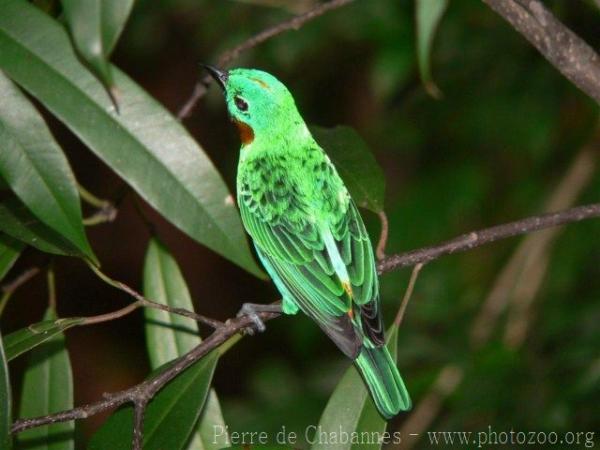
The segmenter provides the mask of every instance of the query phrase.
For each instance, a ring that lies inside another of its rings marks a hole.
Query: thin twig
[[[15,292],[18,288],[26,283],[41,271],[38,267],[33,267],[26,270],[18,276],[12,281],[3,285],[1,290],[5,294],[11,294]]]
[[[76,326],[83,326],[95,324],[114,320],[122,317],[140,308],[145,306],[144,302],[138,300],[118,310],[107,313],[94,316],[85,317],[82,321],[76,324]]]
[[[114,279],[105,274],[96,266],[92,262],[86,261],[88,265],[99,278],[108,284],[128,294],[137,300],[143,306],[161,310],[171,313],[187,317],[216,329],[224,325],[219,321],[197,313],[181,308],[177,308],[153,301],[148,299],[134,289],[122,282]]]
[[[303,25],[312,20],[321,16],[331,10],[339,8],[350,3],[355,0],[331,0],[327,2],[320,4],[314,8],[302,14],[297,15],[286,21],[279,23],[260,32],[233,48],[223,53],[217,60],[217,66],[223,68],[239,57],[239,55],[278,35],[288,31],[300,29]],[[213,79],[209,76],[204,76],[201,80],[197,82],[191,94],[177,114],[177,118],[181,120],[187,118],[191,113],[197,103],[205,94],[208,86]]]
[[[423,263],[418,263],[413,269],[411,274],[410,279],[399,309],[395,318],[394,323],[399,328],[403,320],[406,309],[413,292],[416,281],[421,270],[424,265]]]
[[[13,294],[18,288],[27,282],[36,275],[40,270],[36,267],[28,269],[17,277],[13,281],[2,286],[0,290],[3,293],[0,297],[0,317]]]
[[[387,243],[389,231],[389,222],[386,214],[384,210],[380,210],[378,214],[380,220],[381,228],[379,240],[376,249],[376,255],[378,260],[384,259],[386,255],[385,251]]]
[[[534,46],[545,58],[567,78],[581,90],[600,103],[600,58],[594,49],[558,20],[544,5],[540,0],[483,0],[487,5],[506,20]]]
[[[445,255],[462,252],[503,239],[529,233],[547,228],[580,221],[586,219],[600,217],[600,202],[576,207],[558,212],[536,216],[464,234],[435,246],[423,248],[387,257],[378,263],[378,272],[381,274],[401,267],[412,266],[419,263],[426,263]]]
[[[55,278],[54,267],[51,261],[47,271],[47,278],[48,300],[48,305],[50,309],[56,311],[56,289]]]
[[[188,367],[231,338],[253,325],[253,319],[247,315],[230,319],[216,328],[203,342],[186,354],[178,359],[164,371],[129,389],[108,395],[102,400],[72,409],[39,417],[20,419],[14,422],[11,432],[18,433],[28,429],[50,424],[86,418],[129,402],[137,402],[144,398],[150,399],[167,383]],[[534,217],[472,233],[467,234],[437,246],[391,256],[382,262],[379,272],[388,272],[412,264],[424,263],[444,255],[471,248],[501,239],[549,227],[600,216],[600,204],[582,206],[553,214]],[[456,367],[450,367],[449,372],[440,374],[439,391],[448,392],[453,390],[453,386],[457,385],[462,377],[462,370],[456,371]],[[130,311],[149,301],[139,294],[131,291],[140,296],[137,302],[119,311]],[[123,284],[111,279],[98,270],[98,275],[110,284],[123,290]],[[263,322],[279,317],[280,314],[259,312],[258,315]],[[469,240],[464,237],[473,235],[486,237],[485,239]],[[118,312],[108,314],[116,317]],[[458,246],[449,243],[463,243]],[[415,270],[412,278],[416,278]],[[418,259],[415,255],[421,255]]]

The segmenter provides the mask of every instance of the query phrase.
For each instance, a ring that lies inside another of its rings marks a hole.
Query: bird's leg
[[[280,303],[272,304],[264,304],[244,303],[241,308],[237,314],[237,317],[248,316],[253,322],[255,327],[258,332],[263,332],[266,328],[264,323],[258,314],[262,312],[271,313],[275,313],[282,314],[282,307]],[[253,335],[252,327],[247,330]]]

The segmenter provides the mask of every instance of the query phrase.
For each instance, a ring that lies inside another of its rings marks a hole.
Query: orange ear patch
[[[270,90],[270,86],[262,80],[255,78],[250,78],[250,80],[258,84],[265,89]]]
[[[234,120],[239,132],[241,142],[244,146],[249,144],[253,142],[254,138],[254,132],[252,128],[246,123],[240,121]]]

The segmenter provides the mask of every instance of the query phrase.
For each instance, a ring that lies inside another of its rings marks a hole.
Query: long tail
[[[366,343],[362,348],[361,352],[354,362],[362,376],[381,415],[388,419],[392,418],[401,411],[406,411],[412,408],[412,403],[407,390],[395,364],[385,346],[379,347],[373,347]]]

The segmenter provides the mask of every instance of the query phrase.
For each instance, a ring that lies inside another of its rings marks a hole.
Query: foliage
[[[221,318],[231,317],[244,301],[273,301],[277,295],[252,255],[231,194],[238,144],[227,124],[220,94],[211,89],[184,128],[173,114],[199,77],[197,62],[216,60],[219,53],[256,32],[317,4],[313,1],[189,1],[137,2],[117,0],[47,1],[0,0],[0,279],[8,283],[33,264],[45,270],[51,257],[58,276],[58,306],[47,308],[37,279],[17,292],[2,293],[0,351],[0,449],[9,448],[11,419],[57,412],[72,406],[73,395],[90,401],[156,373],[201,342],[199,325],[190,319],[153,309],[102,326],[73,329],[87,316],[113,311],[132,299],[101,284],[84,263],[99,265],[120,279],[140,280],[145,296],[159,303]],[[388,251],[426,246],[473,229],[539,213],[585,142],[597,142],[598,107],[573,87],[481,2],[383,1],[355,2],[244,53],[235,64],[265,68],[287,83],[317,140],[327,151],[363,212],[374,242],[379,228],[375,214],[385,210],[391,222]],[[487,341],[478,349],[469,344],[471,325],[515,246],[510,242],[437,261],[424,268],[402,327],[389,330],[390,344],[416,405],[429,392],[440,369],[447,364],[460,366],[465,375],[427,430],[519,430],[581,431],[594,429],[600,397],[598,371],[600,285],[597,277],[599,221],[588,221],[563,230],[536,261],[543,280],[528,304],[526,345],[514,347],[505,336],[521,292],[508,283],[508,314],[501,316]],[[309,320],[299,315],[270,322],[266,333],[204,357],[160,391],[146,409],[144,448],[213,449],[236,444],[234,433],[260,430],[273,438],[283,429],[298,435],[297,447],[308,448],[306,430],[313,425],[332,431],[342,423],[347,431],[385,431],[386,425],[374,410],[358,375]],[[102,423],[53,425],[23,433],[14,443],[19,448],[130,448],[134,407],[127,404]],[[600,48],[594,4],[554,2],[553,11],[595,48]],[[381,277],[384,317],[392,318],[406,285],[408,273],[394,273]],[[600,197],[600,179],[595,171],[571,202],[594,202]],[[110,200],[119,211],[116,222],[90,227],[104,219],[106,202],[89,195],[82,185]],[[399,431],[408,415],[388,425],[388,431]]]

